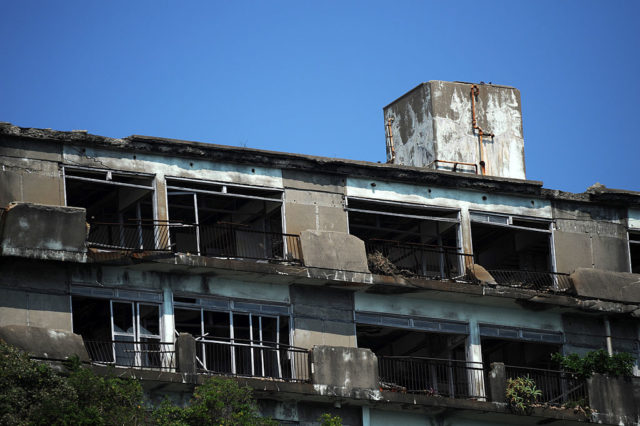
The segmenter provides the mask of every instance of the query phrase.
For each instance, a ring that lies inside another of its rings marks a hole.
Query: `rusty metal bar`
[[[474,167],[476,175],[478,172],[478,165],[474,163],[463,162],[457,161],[452,161],[436,159],[430,164],[441,163],[445,163],[454,164],[453,170],[455,173],[458,165],[470,166]]]
[[[486,132],[477,124],[476,109],[476,99],[479,94],[479,90],[478,85],[472,84],[471,89],[472,115],[472,125],[474,133],[477,132],[479,137],[480,151],[480,164],[482,175],[486,175],[486,165],[484,159],[484,155],[483,138],[485,135],[492,138],[495,136],[493,133]]]
[[[389,162],[393,164],[395,161],[395,150],[393,140],[392,127],[391,127],[394,120],[393,118],[389,118],[387,121],[385,128],[386,128],[387,138],[387,146],[389,149],[391,153],[391,158]]]

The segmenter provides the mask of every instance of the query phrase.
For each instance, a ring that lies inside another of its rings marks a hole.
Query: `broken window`
[[[217,311],[204,308],[187,307],[180,302],[174,311],[176,332],[190,332],[197,340],[197,355],[199,366],[202,370],[217,373],[259,377],[291,378],[296,374],[289,350],[289,315],[271,315],[262,313],[223,311]]]
[[[423,206],[412,204],[374,201],[350,197],[348,203],[349,232],[364,241],[371,270],[375,273],[389,274],[393,273],[424,276],[432,278],[451,278],[461,275],[464,270],[464,261],[460,245],[459,211],[450,209]]]
[[[163,366],[166,362],[161,356],[160,321],[160,310],[159,305],[155,304],[117,300],[97,299],[81,296],[72,296],[73,331],[82,336],[92,360],[126,366],[153,367]]]
[[[489,270],[518,271],[533,271],[546,272],[554,270],[551,246],[551,238],[550,221],[530,218],[523,218],[514,216],[471,212],[471,226],[474,261]]]
[[[383,389],[425,393],[453,397],[483,396],[483,392],[478,389],[475,383],[482,378],[482,366],[466,362],[465,342],[468,335],[468,325],[464,323],[431,319],[411,318],[358,312],[356,316],[356,333],[358,347],[371,349],[378,358],[380,380]]]
[[[479,329],[481,337],[482,357],[484,363],[487,368],[494,362],[501,362],[510,366],[550,369],[556,369],[557,365],[551,362],[551,354],[561,351],[563,338],[561,333],[552,331],[523,329],[512,327],[480,324]]]
[[[85,207],[87,220],[90,225],[89,241],[93,247],[111,249],[153,249],[159,244],[158,236],[154,226],[153,183],[153,175],[96,169],[64,166],[66,206]]]
[[[177,178],[167,178],[167,193],[170,234],[171,240],[177,251],[194,253],[206,256],[234,257],[264,259],[282,259],[286,257],[288,240],[283,238],[282,215],[282,190],[252,187],[225,183],[206,182]]]
[[[630,263],[630,268],[631,272],[636,274],[640,273],[640,230],[629,230],[629,241]]]

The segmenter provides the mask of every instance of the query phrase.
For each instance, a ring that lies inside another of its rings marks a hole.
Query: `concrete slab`
[[[3,217],[4,225],[2,231],[1,249],[3,256],[15,256],[40,259],[82,262],[86,262],[86,239],[87,233],[85,209],[80,208],[52,206],[28,203],[12,203],[6,211]]]
[[[326,231],[302,231],[300,237],[305,266],[369,273],[365,249],[364,242],[356,237],[347,233]]]
[[[315,346],[312,350],[313,374],[312,381],[314,385],[320,385],[336,387],[344,390],[347,395],[353,389],[378,389],[378,362],[377,358],[370,349],[329,346]]]
[[[33,327],[21,325],[8,325],[0,327],[0,338],[9,344],[17,347],[38,358],[53,360],[62,360],[67,359],[73,355],[78,355],[81,361],[89,362],[89,358],[81,336],[67,331],[53,329],[49,328]]]
[[[570,275],[577,295],[583,297],[616,301],[628,303],[640,303],[640,274],[635,274],[619,272],[613,272],[596,269],[580,268]]]

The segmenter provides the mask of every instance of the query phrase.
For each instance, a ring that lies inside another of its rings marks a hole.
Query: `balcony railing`
[[[116,223],[91,223],[88,238],[88,246],[99,249],[140,253],[141,252],[191,253],[205,256],[283,261],[302,263],[302,252],[298,235],[261,231],[234,225],[200,225],[196,224],[139,222],[122,224]]]
[[[586,380],[578,378],[571,374],[563,371],[531,368],[527,367],[505,366],[505,370],[507,378],[514,379],[518,377],[529,377],[535,382],[536,386],[542,393],[539,402],[544,404],[555,405],[561,405],[572,402],[583,406],[588,405],[588,389]]]
[[[409,243],[391,240],[371,239],[365,241],[366,252],[370,260],[370,264],[373,273],[414,275],[434,279],[450,279],[465,276],[465,258],[472,258],[472,255],[461,253],[454,247],[437,246],[415,243]],[[374,264],[381,261],[391,263],[391,268]]]
[[[219,374],[235,376],[256,377],[275,379],[292,382],[310,382],[311,376],[309,353],[306,349],[270,342],[220,338],[199,338],[196,343],[197,361],[200,372],[207,374]]]
[[[484,388],[484,371],[481,363],[474,363],[463,361],[417,357],[389,356],[378,356],[380,386],[382,390],[424,394],[434,396],[441,396],[453,398],[472,398],[481,399],[485,397]]]
[[[85,340],[84,345],[92,362],[98,364],[105,364],[126,367],[166,370],[170,370],[175,368],[175,348],[173,343],[168,343],[148,340],[144,341],[89,341]]]
[[[498,284],[513,287],[525,288],[539,290],[549,290],[563,292],[572,288],[572,282],[569,274],[550,272],[526,271],[491,269],[487,269]]]

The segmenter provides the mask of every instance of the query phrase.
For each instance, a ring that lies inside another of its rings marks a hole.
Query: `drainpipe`
[[[392,126],[393,121],[394,123],[394,118],[389,118],[385,126],[386,133],[387,139],[387,146],[388,150],[390,153],[390,160],[387,162],[393,164],[395,161],[395,150],[393,141]]]
[[[482,175],[486,175],[486,165],[484,159],[484,154],[483,137],[485,136],[493,138],[495,135],[489,132],[485,132],[477,123],[476,110],[476,100],[479,94],[479,89],[477,85],[473,84],[471,87],[472,116],[472,126],[474,133],[477,133],[479,137],[480,155],[480,167]]]
[[[603,320],[604,322],[605,332],[607,351],[610,357],[613,355],[612,340],[611,334],[611,330],[609,318],[605,316]]]

